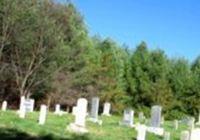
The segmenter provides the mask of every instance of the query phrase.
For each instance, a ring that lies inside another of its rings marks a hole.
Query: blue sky
[[[126,43],[129,47],[133,48],[143,40],[146,41],[150,49],[160,48],[165,51],[168,56],[173,57],[185,57],[191,61],[195,59],[200,53],[200,0],[71,0],[76,6],[83,16],[84,16],[85,22],[91,35],[98,34],[104,38],[109,36],[121,44]]]

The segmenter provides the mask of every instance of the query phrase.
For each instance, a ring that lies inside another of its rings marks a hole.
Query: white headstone
[[[72,109],[72,114],[75,115],[76,113],[77,107],[75,105]]]
[[[55,112],[53,112],[57,115],[62,115],[62,113],[60,109],[60,105],[58,104],[56,104],[55,108]]]
[[[85,127],[86,116],[87,112],[87,105],[88,103],[86,99],[84,98],[80,98],[79,100],[78,98],[77,106],[75,114],[75,122],[71,124],[68,126],[68,130],[71,131],[78,133],[87,133],[88,131]]]
[[[87,105],[88,103],[86,99],[82,98],[80,100],[79,98],[77,105],[77,110],[76,114],[75,118],[76,116],[75,120],[75,124],[79,126],[85,127],[85,121],[87,110]]]
[[[34,103],[35,103],[34,99],[25,99],[25,96],[22,96],[20,99],[20,105],[19,112],[22,108],[23,107],[24,107],[26,112],[33,112],[34,108]]]
[[[7,101],[3,101],[2,106],[2,111],[6,111],[7,109]]]
[[[164,140],[170,140],[170,133],[169,132],[165,132],[164,135]]]
[[[162,115],[161,120],[161,125],[164,125],[165,119]]]
[[[200,140],[200,128],[196,128],[192,130],[191,129],[190,140]]]
[[[146,129],[147,129],[145,125],[138,125],[137,127],[136,125],[137,135],[137,140],[145,140],[146,134]]]
[[[133,125],[134,121],[133,123],[134,117],[134,111],[131,109],[126,109],[125,111],[124,109],[124,114],[122,122],[120,122],[120,125],[125,125],[130,127],[134,127],[134,123]]]
[[[189,119],[188,125],[190,130],[194,129],[195,127],[195,119],[196,118],[192,117]]]
[[[24,104],[25,107],[25,111],[28,112],[33,112],[34,108],[34,101],[35,103],[34,99],[26,99],[25,98],[23,106]]]
[[[20,99],[20,106],[19,111],[21,111],[24,106],[25,96],[22,96]]]
[[[144,113],[143,112],[139,112],[138,119],[139,117],[139,122],[142,123],[144,122],[145,118]]]
[[[174,129],[177,130],[178,128],[179,123],[178,120],[174,120]]]
[[[35,101],[34,99],[30,99],[31,105],[30,112],[33,112],[34,111],[34,107]]]
[[[108,116],[112,116],[110,114],[111,104],[107,102],[105,104],[104,102],[103,114],[102,115]]]
[[[25,106],[21,106],[19,113],[19,117],[23,119],[25,118],[26,113]]]
[[[40,125],[44,125],[46,120],[47,108],[47,106],[45,105],[41,105],[40,108],[39,122]]]
[[[200,115],[199,113],[198,122],[197,121],[196,125],[200,125]]]
[[[151,110],[151,127],[160,127],[161,125],[161,114],[162,108],[163,107],[159,106],[155,105],[157,106],[153,106]]]
[[[180,136],[180,140],[190,140],[190,135],[189,131],[182,131]]]

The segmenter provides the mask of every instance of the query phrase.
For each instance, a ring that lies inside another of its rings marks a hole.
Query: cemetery
[[[171,0],[162,1],[158,0],[74,0],[0,0],[0,119],[0,140],[200,140],[200,25],[200,1],[196,0],[175,1]]]
[[[198,124],[199,120],[195,120],[194,118],[188,118],[184,120],[178,120],[170,121],[166,120],[162,122],[162,106],[152,106],[150,118],[144,117],[142,112],[138,112],[138,117],[135,116],[136,113],[131,109],[125,109],[123,119],[120,115],[116,115],[106,116],[100,113],[99,112],[99,98],[97,97],[92,98],[91,102],[91,106],[89,109],[87,99],[83,98],[78,99],[75,112],[69,112],[65,113],[61,116],[57,115],[59,104],[56,104],[55,112],[48,111],[47,106],[42,104],[40,107],[40,110],[36,111],[31,107],[32,111],[25,109],[31,106],[29,104],[23,104],[25,99],[23,96],[21,102],[19,106],[20,110],[16,111],[7,109],[6,100],[2,104],[2,108],[0,112],[0,123],[1,121],[0,130],[0,136],[2,140],[6,140],[10,139],[15,140],[20,139],[24,140],[28,139],[35,140],[45,140],[49,139],[54,140],[60,139],[65,140],[103,140],[112,140],[117,139],[132,140],[199,140],[200,132],[200,128]],[[148,120],[141,122],[140,120],[144,118]],[[98,120],[102,121],[100,125],[98,124]],[[111,114],[111,111],[106,113]],[[89,111],[90,113],[86,113]]]

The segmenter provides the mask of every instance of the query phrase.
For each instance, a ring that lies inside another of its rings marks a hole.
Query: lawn
[[[102,127],[91,122],[87,122],[87,128],[89,131],[89,133],[85,135],[78,135],[70,133],[65,129],[74,119],[72,115],[68,114],[61,116],[57,116],[52,113],[48,113],[46,124],[42,126],[38,125],[37,121],[39,114],[38,112],[35,112],[27,114],[26,119],[20,119],[15,111],[8,111],[4,112],[0,111],[0,140],[135,140],[137,132],[133,128],[129,128],[117,125],[122,118],[120,116],[104,117],[100,117],[103,121]],[[181,125],[178,130],[174,130],[172,122],[166,121],[164,127],[167,131],[171,132],[171,140],[179,140],[180,136],[180,132],[186,128],[186,126]],[[146,140],[162,140],[163,138],[151,134],[147,134]],[[137,122],[137,118],[135,121]]]

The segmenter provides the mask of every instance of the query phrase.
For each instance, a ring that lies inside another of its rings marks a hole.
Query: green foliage
[[[165,117],[169,119],[170,120],[178,119],[179,120],[186,118],[188,115],[179,110],[174,109],[170,111],[168,111],[165,113]]]
[[[97,78],[98,82],[97,82],[99,89],[100,94],[102,101],[108,101],[112,103],[113,112],[114,111],[119,113],[124,107],[125,101],[126,103],[127,97],[126,92],[125,92],[127,85],[125,77],[126,72],[125,71],[127,56],[126,52],[122,49],[118,47],[116,43],[109,39],[107,39],[103,41],[98,43],[98,40],[96,40],[97,49],[99,50],[100,54],[100,66],[98,70],[98,76]]]

